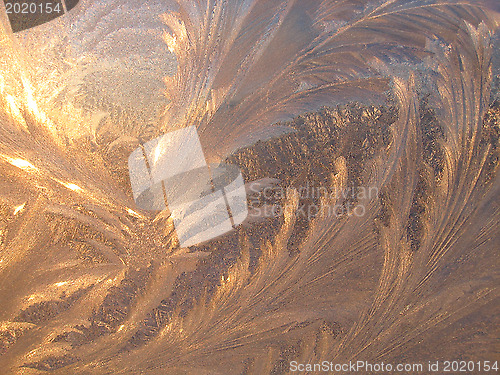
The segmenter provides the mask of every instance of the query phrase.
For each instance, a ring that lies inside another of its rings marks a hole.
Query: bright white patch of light
[[[25,170],[34,169],[36,170],[37,169],[33,164],[26,160],[18,158],[8,158],[9,163],[17,167]]]
[[[79,186],[73,183],[62,183],[65,187],[73,191],[82,191],[83,189]]]
[[[26,205],[26,202],[16,207],[14,211],[14,215],[16,215],[24,209]]]
[[[135,211],[129,208],[128,207],[127,211],[130,215],[140,218],[142,217],[142,215]]]

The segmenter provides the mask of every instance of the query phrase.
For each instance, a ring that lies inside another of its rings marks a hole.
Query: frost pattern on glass
[[[211,172],[206,162],[195,126],[191,126],[162,135],[146,143],[132,152],[128,162],[130,180],[135,201],[139,208],[146,210],[157,210],[170,209],[181,247],[186,247],[210,240],[230,231],[245,220],[248,212],[243,178],[240,171],[234,166],[219,165]]]

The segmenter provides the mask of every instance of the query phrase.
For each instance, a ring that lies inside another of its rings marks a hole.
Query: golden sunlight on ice
[[[173,53],[174,53],[176,45],[177,45],[177,40],[175,36],[169,34],[165,34],[165,39],[167,43],[167,47],[170,52]]]
[[[130,215],[140,218],[144,217],[143,216],[137,212],[129,208],[128,207],[127,211]]]
[[[14,211],[14,215],[16,215],[24,209],[26,205],[26,202],[16,207]]]
[[[17,105],[15,100],[13,96],[9,95],[6,95],[5,97],[8,108],[7,108],[10,114],[13,118],[17,122],[25,127],[26,127],[26,124],[23,116]],[[1,89],[0,87],[0,91],[2,91]]]
[[[73,183],[66,183],[62,182],[62,185],[69,189],[73,191],[82,191],[83,189],[79,186]]]
[[[17,158],[8,158],[9,163],[21,169],[26,170],[37,170],[37,168],[31,163],[30,162],[23,159]]]

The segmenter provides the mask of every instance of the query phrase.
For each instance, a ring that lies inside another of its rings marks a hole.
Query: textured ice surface
[[[288,374],[290,361],[347,363],[351,361],[425,363],[439,359],[494,360],[498,329],[498,245],[500,241],[499,116],[498,85],[489,86],[498,70],[489,60],[494,51],[490,38],[498,26],[498,2],[437,0],[180,1],[178,5],[157,1],[83,1],[67,16],[14,36],[5,30],[5,15],[0,12],[0,367],[7,374],[38,374],[51,369],[55,374]],[[242,170],[245,184],[258,179],[249,197],[253,219],[226,236],[192,249],[180,248],[168,210],[152,213],[137,208],[128,176],[127,158],[139,145],[188,126],[196,126],[207,162],[230,161]],[[380,194],[356,198],[299,196],[305,186],[330,190],[375,187]],[[364,215],[308,216],[309,208],[319,205],[363,205]],[[281,209],[278,218],[267,214],[275,206]]]

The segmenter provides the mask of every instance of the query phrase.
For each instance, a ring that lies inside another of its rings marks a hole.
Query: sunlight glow
[[[177,39],[175,35],[167,34],[165,34],[165,39],[167,46],[168,50],[172,53],[174,53],[175,50],[177,45]]]
[[[21,81],[22,81],[25,92],[25,97],[28,110],[34,114],[38,117],[40,116],[40,112],[37,104],[34,98],[34,90],[32,86],[28,80],[25,76],[21,76]]]
[[[16,207],[14,211],[14,215],[16,215],[24,209],[26,205],[26,202]]]
[[[73,191],[82,191],[83,189],[79,186],[73,183],[64,183],[63,181],[62,185],[69,189]]]
[[[128,207],[127,211],[130,215],[140,218],[142,218],[142,215],[135,211],[129,208]]]
[[[54,123],[50,120],[44,112],[41,112],[35,99],[35,92],[32,85],[26,77],[22,75],[21,80],[23,84],[25,95],[26,106],[29,112],[51,132],[53,136],[56,136],[56,131]],[[54,138],[57,140],[57,137]]]
[[[24,127],[26,127],[26,123],[22,114],[13,96],[10,95],[6,95],[5,97],[7,104],[8,108],[7,108],[10,114],[13,118],[15,120]]]
[[[37,169],[33,164],[26,160],[18,158],[8,158],[9,163],[19,168],[24,170],[28,170],[32,169],[37,170]]]

